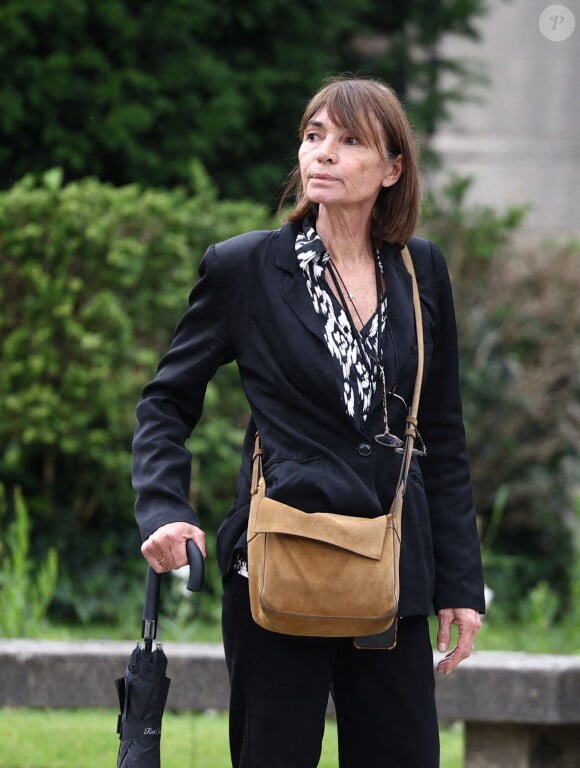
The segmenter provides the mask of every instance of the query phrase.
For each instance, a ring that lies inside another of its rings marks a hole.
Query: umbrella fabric
[[[121,740],[116,768],[160,768],[160,745],[162,717],[171,680],[166,677],[167,659],[161,647],[151,650],[139,643],[132,653],[125,676],[115,681],[119,698],[120,712],[117,729]]]

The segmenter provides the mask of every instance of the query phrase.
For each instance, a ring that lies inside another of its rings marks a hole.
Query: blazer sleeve
[[[168,523],[184,521],[199,525],[198,517],[188,501],[191,470],[191,455],[184,445],[201,416],[207,385],[219,366],[232,360],[234,356],[231,332],[232,283],[227,265],[219,258],[215,247],[211,246],[205,253],[199,268],[200,279],[191,292],[189,299],[189,308],[177,326],[170,348],[161,360],[154,379],[145,386],[137,407],[137,426],[133,440],[133,486],[136,493],[135,514],[143,541],[158,527]]]
[[[457,332],[451,284],[445,260],[439,248],[430,243],[436,320],[432,366],[423,393],[419,417],[419,428],[426,444],[428,453],[421,464],[429,508],[434,548],[435,574],[434,608],[472,608],[481,612],[485,611],[483,578],[480,543],[477,528],[463,418],[460,386]]]

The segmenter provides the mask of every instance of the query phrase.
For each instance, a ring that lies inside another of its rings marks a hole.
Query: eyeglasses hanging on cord
[[[381,275],[377,254],[375,258],[375,274],[377,294],[377,319],[378,317],[376,355],[372,354],[356,326],[344,294],[343,289],[347,294],[362,328],[364,324],[356,306],[338,268],[329,253],[327,266],[338,295],[340,303],[347,317],[352,332],[370,376],[375,375],[375,366],[381,383],[384,425],[384,431],[374,436],[376,442],[386,447],[392,448],[398,453],[404,453],[404,441],[391,431],[389,425],[387,399],[388,394],[400,400],[408,411],[409,409],[403,397],[395,392],[387,392],[381,345],[382,325]],[[413,454],[419,456],[426,456],[427,450],[419,431],[416,436],[420,442],[418,446],[413,448]]]

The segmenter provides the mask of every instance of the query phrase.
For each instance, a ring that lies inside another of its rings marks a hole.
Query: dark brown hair
[[[368,141],[384,154],[385,144],[390,159],[403,155],[403,168],[401,176],[393,186],[381,190],[378,195],[372,215],[372,233],[375,244],[386,242],[405,243],[412,235],[417,224],[420,206],[420,190],[417,166],[417,156],[413,134],[401,102],[390,87],[378,80],[350,77],[332,78],[314,95],[306,107],[300,123],[299,136],[301,140],[306,127],[315,114],[325,107],[333,122],[353,132]],[[294,208],[287,217],[287,221],[298,221],[318,209],[305,195],[298,165],[291,174],[284,189],[280,207],[290,200],[294,200]],[[377,127],[382,131],[382,135],[377,131]]]

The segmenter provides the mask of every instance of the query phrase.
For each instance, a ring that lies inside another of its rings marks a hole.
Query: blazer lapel
[[[308,292],[305,279],[300,270],[295,250],[295,242],[298,231],[297,226],[289,226],[283,230],[284,238],[276,255],[276,266],[288,274],[288,279],[282,289],[281,297],[304,326],[324,343],[323,324],[320,317],[315,311],[312,299]]]
[[[284,305],[305,329],[304,335],[293,339],[299,342],[304,363],[317,371],[319,375],[324,377],[327,391],[336,393],[337,407],[344,411],[335,363],[328,349],[324,334],[324,321],[316,312],[303,275],[299,266],[295,248],[295,242],[298,231],[298,224],[288,224],[280,230],[281,234],[280,242],[275,252],[275,264],[281,275],[279,294]]]

